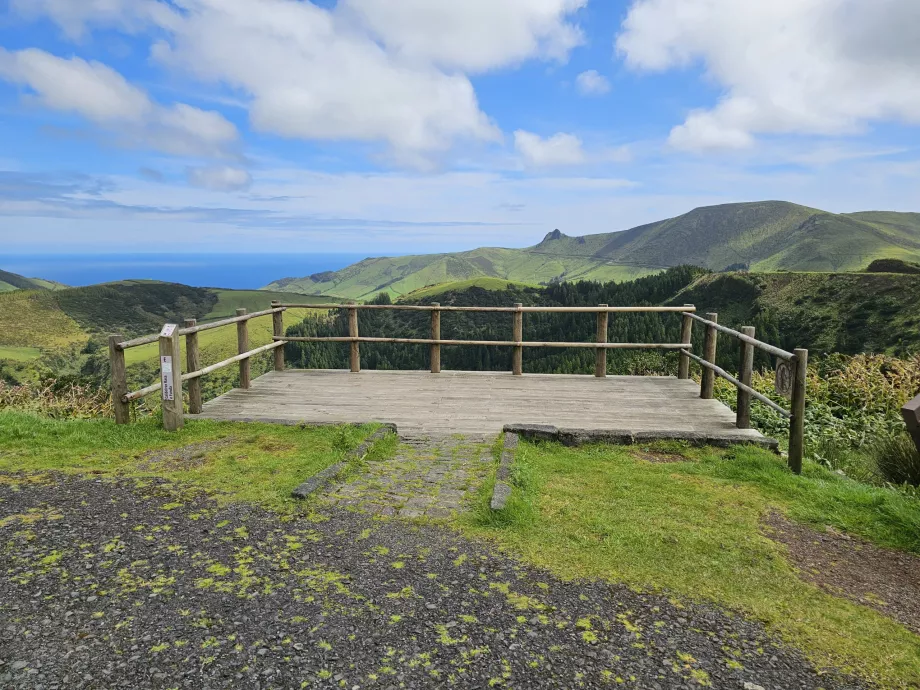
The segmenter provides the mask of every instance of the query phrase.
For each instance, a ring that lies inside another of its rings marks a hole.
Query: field
[[[207,321],[216,320],[235,316],[236,309],[245,308],[250,312],[262,311],[270,308],[270,302],[275,301],[309,304],[332,303],[342,301],[338,299],[324,296],[304,295],[288,292],[276,292],[261,290],[242,290],[214,289],[213,292],[218,296],[218,300],[212,309],[201,321]]]
[[[0,346],[35,348],[51,350],[68,348],[75,345],[83,345],[89,339],[77,322],[63,311],[56,299],[56,293],[41,291],[18,291],[12,292],[0,293]]]
[[[457,281],[428,286],[413,291],[400,297],[400,301],[409,302],[433,297],[451,291],[460,291],[475,287],[491,291],[499,291],[506,290],[510,284],[516,287],[537,287],[533,285],[498,278],[486,277],[478,277],[462,281]]]
[[[38,359],[41,355],[41,351],[36,348],[0,346],[0,360],[8,360],[24,362]]]

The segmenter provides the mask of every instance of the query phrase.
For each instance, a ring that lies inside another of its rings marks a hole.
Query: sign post
[[[902,409],[902,416],[909,432],[915,443],[920,453],[920,394],[918,396],[905,405]]]
[[[161,331],[159,338],[160,370],[161,391],[164,429],[168,431],[176,431],[184,426],[181,372],[181,357],[179,331],[176,324],[166,324]]]

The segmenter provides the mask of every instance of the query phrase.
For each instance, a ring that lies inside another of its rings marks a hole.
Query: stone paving
[[[399,447],[392,458],[368,463],[359,474],[332,488],[323,500],[326,504],[343,508],[351,508],[377,515],[416,518],[445,519],[461,511],[483,482],[493,464],[491,439],[453,436],[424,436],[402,439]]]

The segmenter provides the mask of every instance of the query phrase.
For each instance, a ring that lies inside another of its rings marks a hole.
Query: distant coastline
[[[25,276],[52,280],[76,287],[128,279],[146,279],[180,283],[201,287],[217,287],[239,289],[257,289],[285,277],[298,277],[326,271],[335,271],[362,260],[365,255],[336,253],[320,254],[178,254],[119,254],[35,254],[9,255],[0,257],[0,268]]]

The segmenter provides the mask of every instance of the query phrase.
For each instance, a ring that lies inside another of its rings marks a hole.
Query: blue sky
[[[920,211],[920,4],[907,0],[769,0],[384,0],[0,0],[0,239],[9,253],[84,251],[161,252],[175,246],[187,251],[405,253],[463,249],[483,245],[528,246],[556,227],[572,235],[614,231],[686,212],[697,205],[779,198],[835,212],[877,209]]]

